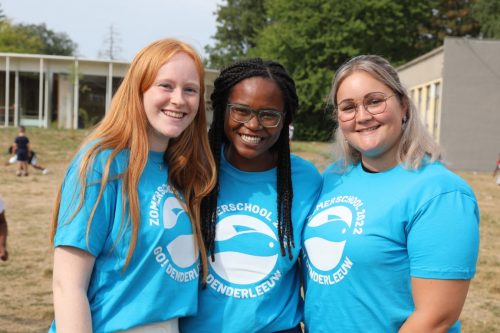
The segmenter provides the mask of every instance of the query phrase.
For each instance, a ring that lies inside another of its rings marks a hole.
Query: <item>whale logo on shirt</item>
[[[209,261],[211,267],[215,273],[228,282],[238,284],[250,284],[255,283],[265,278],[271,273],[275,266],[278,258],[279,248],[279,244],[274,231],[265,223],[259,219],[251,216],[238,214],[229,216],[222,219],[216,224],[216,235],[214,256],[216,261]]]
[[[349,208],[342,206],[335,206],[322,211],[314,216],[308,223],[308,227],[304,233],[304,245],[310,262],[318,269],[325,271],[329,271],[338,265],[341,260],[349,232],[353,219],[353,214]]]
[[[183,268],[187,268],[193,265],[197,262],[199,255],[198,251],[192,230],[190,219],[180,203],[176,197],[174,196],[166,198],[163,204],[163,222],[164,228],[172,230],[172,234],[177,236],[167,245],[167,250],[171,257],[173,262],[179,267]]]

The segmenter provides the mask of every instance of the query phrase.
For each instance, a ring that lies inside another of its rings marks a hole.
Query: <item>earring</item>
[[[405,115],[402,120],[402,124],[406,124],[407,120],[407,116]]]

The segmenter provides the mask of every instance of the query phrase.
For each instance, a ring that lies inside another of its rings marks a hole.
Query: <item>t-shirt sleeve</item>
[[[70,166],[63,183],[57,229],[54,241],[54,246],[70,246],[78,248],[97,256],[102,250],[104,246],[112,224],[117,196],[116,185],[116,181],[107,182],[103,195],[98,204],[87,236],[87,232],[90,215],[98,197],[101,185],[101,173],[95,170],[88,173],[87,180],[87,186],[85,190],[85,195],[82,207],[77,212],[77,208],[81,200],[81,184],[79,176],[79,166],[75,163]]]
[[[412,277],[439,279],[471,279],[474,275],[478,256],[479,242],[479,211],[476,199],[472,194],[456,191],[452,191],[435,196],[420,208],[415,216],[407,233],[407,248],[410,261],[410,273]]]

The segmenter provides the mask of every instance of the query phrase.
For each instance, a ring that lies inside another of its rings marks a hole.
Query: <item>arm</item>
[[[92,332],[92,323],[87,293],[90,278],[96,258],[84,251],[73,247],[56,247],[54,254],[53,287],[55,319],[56,321],[57,332],[61,333],[68,332]]]
[[[415,306],[415,310],[407,319],[400,329],[398,333],[405,333],[422,332],[435,333],[446,332],[458,319],[467,295],[470,280],[440,280],[432,279],[412,278],[412,293]]]
[[[8,231],[7,222],[5,216],[5,212],[1,212],[3,213],[0,213],[0,258],[3,262],[4,261],[8,260],[7,241],[7,235]]]

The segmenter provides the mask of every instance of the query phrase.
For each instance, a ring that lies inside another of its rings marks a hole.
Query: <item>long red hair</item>
[[[214,161],[208,144],[204,94],[204,67],[201,59],[192,46],[175,39],[163,39],[152,43],[141,50],[133,60],[121,84],[111,102],[109,111],[101,122],[81,145],[89,147],[83,155],[80,168],[81,194],[77,211],[82,208],[85,193],[87,174],[93,163],[94,159],[99,152],[109,149],[111,153],[105,166],[101,182],[100,192],[89,217],[87,229],[87,237],[97,207],[109,178],[109,170],[112,161],[120,151],[128,149],[132,157],[126,170],[120,176],[122,180],[123,206],[128,208],[130,217],[129,221],[122,221],[122,230],[131,225],[132,230],[129,249],[124,267],[129,264],[136,245],[140,223],[140,211],[137,190],[139,180],[146,164],[149,150],[148,135],[148,123],[143,104],[143,94],[153,83],[159,69],[177,53],[182,52],[193,58],[200,80],[200,97],[198,111],[193,121],[179,137],[170,140],[165,155],[169,170],[169,182],[183,197],[187,213],[190,217],[201,257],[203,280],[207,274],[207,263],[206,252],[201,233],[200,218],[200,200],[212,190],[216,180],[216,170]],[[51,225],[51,239],[54,239],[58,223],[61,193],[60,187],[53,210]]]

